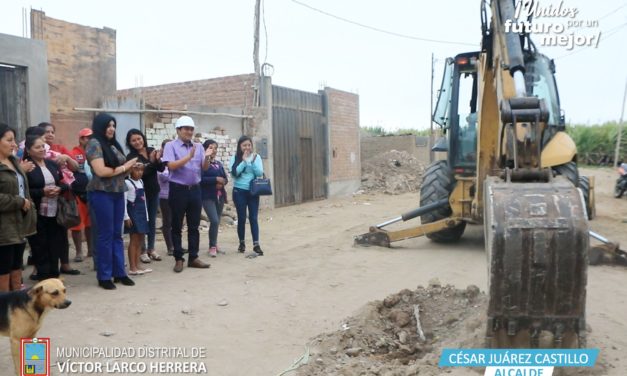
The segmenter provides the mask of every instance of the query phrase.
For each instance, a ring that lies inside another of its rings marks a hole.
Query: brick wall
[[[330,169],[329,182],[352,181],[360,181],[361,176],[359,122],[359,99],[358,95],[330,88],[324,88],[327,98],[330,147]]]
[[[253,96],[254,74],[240,75],[193,81],[121,90],[116,93],[120,96],[136,96],[140,93],[146,103],[161,109],[186,110],[205,107],[218,108],[239,107],[243,109],[252,108]]]
[[[116,31],[106,27],[102,29],[84,26],[48,17],[43,11],[31,10],[31,38],[45,41],[47,46],[50,111],[50,120],[57,128],[57,141],[69,147],[77,144],[77,134],[80,129],[90,125],[94,114],[87,112],[75,112],[73,107],[100,107],[102,97],[115,94],[116,86]],[[34,125],[42,121],[38,119],[31,119]]]

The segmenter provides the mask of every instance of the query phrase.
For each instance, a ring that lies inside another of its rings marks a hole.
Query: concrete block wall
[[[0,33],[0,64],[12,65],[25,70],[27,90],[26,101],[26,108],[19,108],[13,100],[20,100],[13,95],[19,96],[19,93],[5,93],[6,88],[0,88],[0,95],[7,95],[9,100],[4,104],[15,108],[6,109],[7,113],[0,114],[0,120],[15,128],[18,133],[18,138],[22,139],[25,129],[42,121],[49,121],[49,117],[48,70],[46,46],[44,42]]]
[[[195,134],[194,141],[202,143],[208,139],[214,139],[218,144],[218,148],[216,156],[216,159],[223,163],[223,164],[228,174],[230,171],[229,167],[230,158],[236,153],[237,139],[225,134],[216,133],[199,132]],[[148,145],[160,150],[163,140],[168,139],[173,140],[177,137],[174,123],[164,123],[156,122],[145,126],[145,133]]]
[[[328,115],[329,143],[329,197],[345,195],[350,194],[359,189],[361,182],[360,139],[359,134],[360,130],[359,113],[359,96],[355,94],[331,88],[324,88]]]
[[[31,10],[31,38],[46,41],[47,51],[50,107],[50,120],[56,127],[58,141],[68,146],[77,144],[78,132],[81,128],[92,125],[93,113],[73,111],[73,107],[100,107],[103,96],[114,95],[116,90],[116,31],[107,27],[100,29],[71,23],[49,17],[43,11]],[[38,119],[30,119],[34,124],[38,123]]]
[[[418,137],[414,135],[401,135],[399,136],[383,136],[361,137],[361,159],[362,163],[367,160],[378,155],[392,150],[405,151],[415,157],[420,161],[424,163],[429,163],[429,150],[428,137]]]

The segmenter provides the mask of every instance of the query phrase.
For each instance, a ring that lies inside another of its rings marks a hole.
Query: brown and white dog
[[[38,331],[42,325],[44,316],[53,308],[62,309],[66,308],[72,303],[66,297],[66,289],[63,283],[60,279],[52,278],[38,282],[35,286],[28,290],[0,293],[0,335],[6,336],[10,337],[12,357],[17,375],[20,375],[20,367],[19,350],[21,338],[35,338]]]

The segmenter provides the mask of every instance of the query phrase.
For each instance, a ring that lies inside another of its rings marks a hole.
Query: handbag
[[[76,199],[76,198],[72,192],[68,190],[64,193],[57,196],[57,209],[56,222],[61,226],[67,228],[71,228],[76,226],[80,224],[81,220]]]
[[[265,177],[265,174],[263,174],[263,177],[253,179],[250,184],[250,194],[254,196],[272,195],[271,183],[270,179]]]

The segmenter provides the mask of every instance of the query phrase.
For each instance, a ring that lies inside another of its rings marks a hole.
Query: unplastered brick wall
[[[239,75],[192,81],[120,90],[116,93],[121,96],[135,96],[139,94],[145,102],[157,108],[183,110],[192,107],[201,106],[205,107],[222,108],[230,107],[251,108],[253,104],[255,78],[254,74]]]
[[[327,97],[328,113],[328,119],[330,139],[330,174],[329,178],[330,182],[348,180],[361,180],[359,110],[359,97],[355,94],[330,88],[324,88]]]
[[[238,139],[232,138],[228,135],[220,133],[215,133],[197,132],[194,137],[194,141],[201,143],[208,139],[214,139],[218,144],[218,148],[216,158],[218,160],[223,164],[228,174],[229,172],[229,162],[231,157],[236,154],[237,140]],[[145,133],[148,145],[157,149],[161,148],[162,142],[166,139],[173,140],[177,138],[176,130],[174,124],[175,123],[164,123],[156,122],[145,127]]]
[[[68,146],[75,145],[78,141],[78,131],[84,127],[90,127],[94,113],[73,111],[74,107],[86,107],[95,108],[100,107],[102,97],[114,95],[116,90],[116,31],[106,27],[101,29],[72,23],[48,17],[43,11],[31,10],[31,38],[46,41],[48,70],[50,109],[50,120],[56,127],[57,141]],[[31,119],[31,123],[35,125],[45,119]]]

